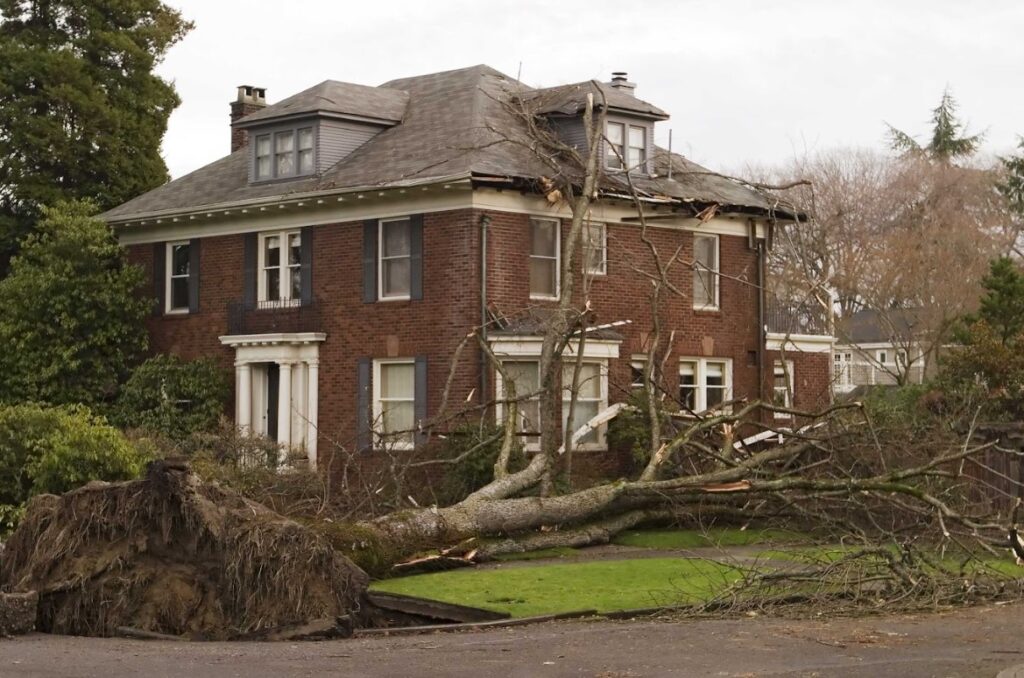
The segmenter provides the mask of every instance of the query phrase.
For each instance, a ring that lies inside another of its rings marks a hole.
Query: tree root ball
[[[225,488],[202,481],[183,464],[153,462],[142,480],[108,484],[95,482],[61,496],[45,495],[32,499],[22,522],[7,543],[0,566],[0,590],[12,592],[38,591],[38,631],[89,636],[111,636],[121,627],[198,639],[226,639],[327,618],[346,616],[357,620],[364,609],[367,574],[334,549],[323,536]]]

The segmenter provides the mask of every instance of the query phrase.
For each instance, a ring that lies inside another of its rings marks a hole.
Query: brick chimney
[[[232,124],[231,135],[231,153],[245,146],[248,141],[248,134],[247,130],[238,129],[233,126],[235,122],[267,106],[265,88],[248,85],[242,85],[237,88],[237,99],[230,103],[230,119]]]
[[[627,72],[613,72],[611,82],[609,83],[611,87],[631,96],[635,96],[635,92],[636,84],[628,81]]]

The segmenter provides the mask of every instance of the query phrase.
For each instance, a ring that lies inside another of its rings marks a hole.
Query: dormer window
[[[630,170],[639,170],[643,171],[646,165],[647,154],[646,145],[646,127],[630,125],[629,130],[628,166]]]
[[[312,127],[297,128],[256,135],[254,147],[254,175],[256,180],[264,180],[313,174],[314,168],[314,136]]]
[[[606,168],[621,170],[625,160],[628,171],[646,172],[647,154],[647,127],[640,125],[635,125],[618,122],[608,122],[606,136],[608,143],[606,157]]]

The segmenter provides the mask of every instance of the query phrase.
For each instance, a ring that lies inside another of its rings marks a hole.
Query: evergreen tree
[[[166,181],[169,176],[159,150],[169,115],[180,102],[173,87],[152,72],[167,52],[192,27],[177,11],[156,0],[0,0],[0,276],[21,237],[30,232],[43,207],[64,200],[87,199],[106,210]]]
[[[1024,331],[1024,275],[1016,264],[1009,257],[1002,257],[992,262],[990,272],[982,281],[985,293],[980,302],[978,319],[986,323],[1001,339],[1004,344],[1008,344]]]
[[[43,215],[34,232],[23,241],[20,253],[12,259],[9,275],[0,281],[0,389],[0,401],[10,403],[31,401],[51,404],[82,403],[88,405],[107,405],[146,347],[147,340],[144,319],[151,312],[152,302],[137,294],[144,277],[142,269],[127,263],[125,253],[106,224],[90,216],[95,207],[81,203],[64,203],[55,208],[42,208]]]
[[[912,136],[888,124],[891,148],[902,153],[914,155],[923,155],[933,160],[950,164],[953,160],[970,157],[975,154],[983,140],[984,134],[966,135],[964,126],[956,116],[957,102],[947,88],[943,93],[940,103],[933,111],[932,120],[932,139],[926,146],[922,146]]]

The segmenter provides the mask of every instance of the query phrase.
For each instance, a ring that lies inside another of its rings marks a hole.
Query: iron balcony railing
[[[253,302],[235,301],[229,302],[227,307],[228,335],[241,335],[275,333],[322,332],[321,304],[315,299],[303,303],[299,300],[278,300]]]

